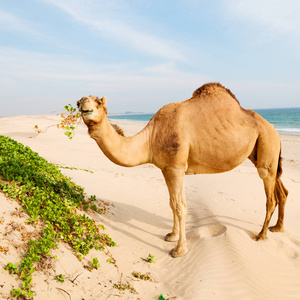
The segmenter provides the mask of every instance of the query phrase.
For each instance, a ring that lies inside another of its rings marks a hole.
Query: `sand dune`
[[[260,231],[265,215],[265,197],[262,183],[251,163],[247,161],[231,172],[215,175],[186,176],[186,192],[188,204],[187,233],[189,252],[187,256],[173,260],[168,254],[175,244],[164,241],[164,236],[172,229],[172,214],[169,206],[168,193],[160,170],[149,164],[132,168],[125,168],[114,165],[104,156],[94,141],[88,137],[85,126],[80,126],[74,139],[70,141],[56,128],[51,128],[44,134],[37,135],[32,128],[37,124],[42,128],[55,123],[58,117],[50,116],[20,116],[0,119],[0,134],[9,136],[28,146],[52,163],[91,171],[63,169],[61,171],[83,187],[88,194],[111,203],[109,215],[91,215],[101,222],[117,245],[109,250],[117,262],[118,269],[106,262],[108,257],[103,253],[94,251],[86,257],[99,257],[101,268],[92,272],[86,271],[67,246],[61,243],[59,249],[53,251],[58,257],[51,269],[45,272],[41,271],[34,274],[36,299],[109,299],[156,299],[162,293],[166,299],[280,299],[300,299],[300,163],[300,136],[282,136],[283,167],[284,171],[282,179],[290,193],[286,208],[285,233],[268,233],[268,240],[254,242],[251,238]],[[22,224],[26,218],[26,214],[17,218],[10,215],[18,204],[0,195],[0,232],[0,245],[9,247],[7,254],[0,252],[0,296],[5,299],[12,287],[17,287],[19,281],[2,268],[9,261],[18,262],[23,251],[15,249],[4,234],[9,222],[13,219]],[[121,295],[112,285],[120,280],[121,272],[123,280],[129,281],[140,294],[134,295],[127,291]],[[124,130],[126,135],[132,135],[142,129],[143,123],[116,121]],[[155,281],[147,282],[136,280],[131,276],[132,271],[150,272]],[[59,273],[65,274],[70,279],[61,284],[54,280],[54,275]],[[151,265],[143,260],[150,253],[155,256],[157,262]],[[17,243],[18,233],[10,232]],[[275,213],[270,225],[276,223]],[[77,279],[71,282],[78,275]]]

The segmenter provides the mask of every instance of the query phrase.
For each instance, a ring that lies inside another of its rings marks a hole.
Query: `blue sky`
[[[190,98],[195,89],[207,82],[219,82],[229,88],[237,97],[244,108],[300,107],[299,89],[300,83],[300,0],[218,0],[205,1],[187,0],[183,1],[173,0],[148,1],[136,0],[105,0],[2,0],[0,4],[0,116],[48,114],[70,103],[75,105],[76,101],[86,95],[106,96],[108,111],[112,113],[132,111],[155,112],[162,106],[170,102],[180,101]]]

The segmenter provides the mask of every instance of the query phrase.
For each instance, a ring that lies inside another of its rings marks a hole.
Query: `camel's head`
[[[87,97],[82,97],[77,103],[78,108],[81,114],[83,119],[86,124],[92,122],[99,123],[102,119],[107,113],[107,110],[105,106],[106,100],[106,96],[101,99],[97,98],[99,97],[91,96],[91,95]]]

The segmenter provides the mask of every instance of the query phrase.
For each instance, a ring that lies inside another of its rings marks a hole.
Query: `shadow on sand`
[[[96,214],[92,217],[99,221],[104,225],[116,231],[120,232],[128,237],[143,243],[146,245],[157,248],[161,251],[168,253],[170,251],[155,245],[149,242],[145,239],[139,237],[138,231],[143,232],[158,238],[164,240],[167,233],[171,232],[173,223],[171,211],[170,212],[170,218],[166,218],[158,215],[153,212],[148,211],[132,205],[123,203],[100,199],[103,201],[110,203],[109,212],[107,215],[102,215]],[[165,229],[165,235],[157,233]],[[153,230],[149,229],[149,225],[150,228],[157,227],[157,230]],[[142,225],[140,227],[133,223],[138,223]],[[170,244],[169,241],[165,243]],[[147,226],[143,226],[144,223]]]
[[[140,231],[163,241],[167,233],[171,232],[173,223],[171,210],[168,218],[156,214],[146,210],[132,205],[114,201],[104,200],[106,202],[110,203],[110,207],[108,215],[101,215],[95,214],[93,217],[107,227],[119,232],[132,239],[141,242],[146,246],[150,246],[166,253],[170,251],[150,242],[139,234]],[[186,231],[188,240],[193,235],[192,231],[198,230],[201,234],[199,236],[199,242],[202,237],[208,237],[209,235],[213,238],[223,234],[227,231],[227,227],[234,227],[245,232],[251,240],[257,235],[247,229],[247,224],[256,225],[250,222],[221,215],[215,215],[211,212],[207,215],[208,211],[206,209],[206,216],[201,216],[200,210],[196,221],[191,215],[194,214],[188,212],[187,225],[187,229]],[[164,242],[172,248],[175,243]],[[158,229],[151,230],[154,226]],[[241,223],[241,225],[237,225],[237,223]],[[164,234],[160,234],[163,230]]]

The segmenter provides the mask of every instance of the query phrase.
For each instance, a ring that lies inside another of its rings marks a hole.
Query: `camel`
[[[210,174],[226,172],[233,169],[249,158],[257,169],[259,176],[263,181],[266,197],[266,215],[261,231],[254,239],[258,241],[266,239],[269,223],[276,206],[278,205],[278,219],[276,225],[268,229],[274,232],[283,232],[284,209],[288,193],[280,178],[282,171],[281,144],[279,134],[271,124],[254,111],[243,109],[233,93],[218,83],[208,83],[197,89],[193,94],[191,98],[182,102],[171,103],[164,106],[156,113],[142,131],[131,137],[125,137],[119,129],[111,125],[107,118],[106,97],[100,98],[94,96],[82,97],[77,104],[83,120],[87,126],[90,137],[94,139],[102,151],[113,163],[126,167],[131,167],[143,164],[150,163],[161,169],[169,192],[171,210],[172,208],[174,222],[172,231],[166,235],[165,240],[169,242],[178,241],[176,247],[169,252],[172,257],[181,257],[188,253],[185,229],[185,224],[187,209],[184,187],[184,175],[197,174]]]

